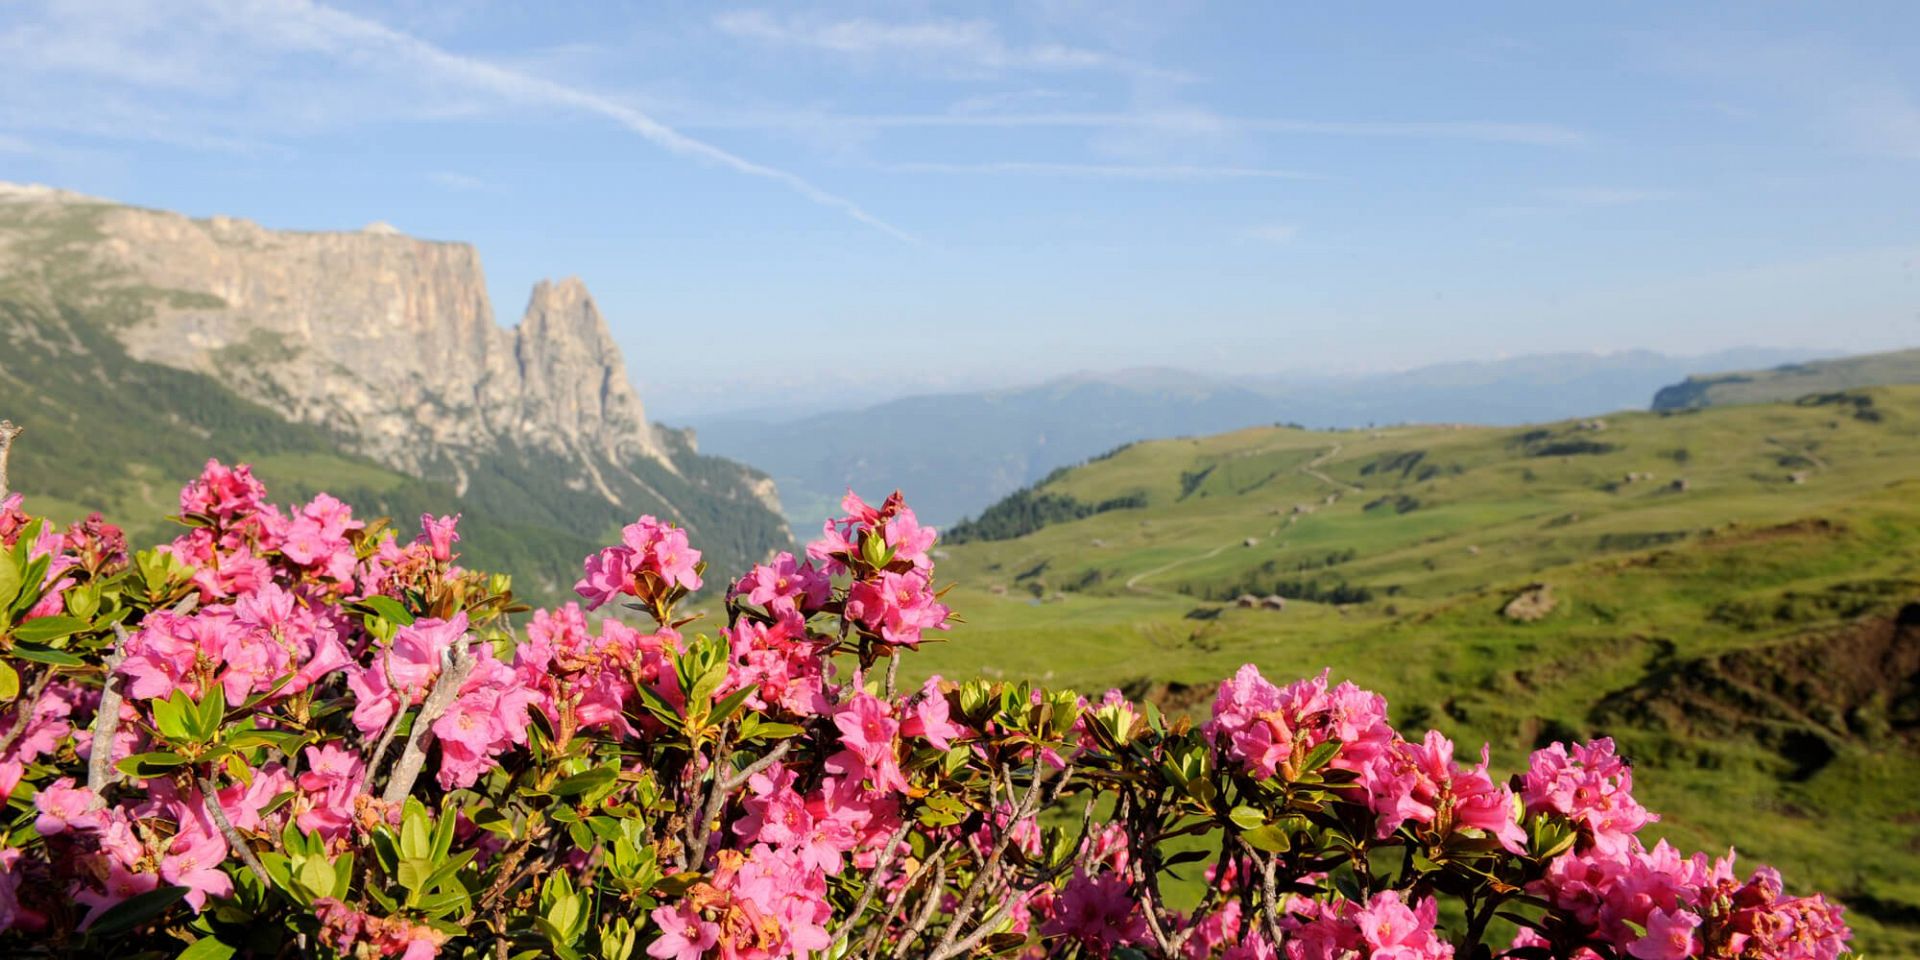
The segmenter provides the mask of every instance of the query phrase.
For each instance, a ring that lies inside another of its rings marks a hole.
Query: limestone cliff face
[[[149,306],[114,332],[133,357],[215,376],[244,395],[294,420],[322,425],[342,435],[357,451],[411,475],[447,475],[461,483],[474,458],[508,445],[588,463],[579,482],[601,488],[594,461],[613,467],[645,458],[677,472],[673,459],[646,417],[607,325],[582,282],[573,278],[536,285],[519,326],[505,330],[495,323],[477,251],[465,244],[412,239],[381,223],[357,232],[288,232],[226,217],[198,220],[171,213],[108,204],[69,193],[13,187],[0,191],[10,221],[52,223],[59,230],[9,231],[0,223],[0,276],[28,274],[47,256],[47,238],[84,221],[84,242],[69,242],[61,256],[86,259],[93,284],[149,293]]]

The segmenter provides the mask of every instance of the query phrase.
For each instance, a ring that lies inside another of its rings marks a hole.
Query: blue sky
[[[283,228],[352,229],[372,220],[479,246],[502,323],[515,321],[536,278],[578,273],[603,304],[649,404],[670,415],[796,398],[862,398],[1156,363],[1230,372],[1354,371],[1557,350],[1705,351],[1736,344],[1869,350],[1920,342],[1920,6],[1911,3],[1435,4],[1124,3],[894,4],[556,3],[53,2],[0,2],[0,180],[43,182],[196,215],[229,213]]]

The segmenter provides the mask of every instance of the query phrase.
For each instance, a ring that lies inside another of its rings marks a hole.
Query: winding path
[[[1169,592],[1148,588],[1142,589],[1138,582],[1145,578],[1157,575],[1178,566],[1188,563],[1213,558],[1234,544],[1230,543],[1215,548],[1203,554],[1175,560],[1154,568],[1135,574],[1125,582],[1125,588],[1130,591],[1142,593],[1162,593]]]
[[[1298,472],[1310,476],[1343,492],[1359,492],[1363,488],[1333,478],[1318,469],[1341,452],[1342,446],[1336,442],[1332,447],[1299,468]]]
[[[1156,567],[1134,574],[1125,581],[1124,588],[1131,592],[1147,594],[1170,592],[1139,585],[1142,580],[1158,575],[1181,565],[1213,558],[1241,541],[1234,541],[1214,548],[1203,553],[1171,561]],[[1342,446],[1337,443],[1296,470],[1300,473],[1309,476],[1342,492],[1360,492],[1363,488],[1336,479],[1318,469],[1341,452]]]

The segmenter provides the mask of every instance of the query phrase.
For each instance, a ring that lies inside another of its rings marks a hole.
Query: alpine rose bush
[[[25,513],[19,496],[0,501],[0,790],[10,818],[0,844],[0,950],[11,956],[291,957],[934,958],[1006,955],[1246,960],[1380,958],[1832,958],[1847,952],[1841,908],[1818,895],[1790,895],[1778,874],[1640,838],[1655,816],[1632,797],[1633,773],[1609,740],[1546,747],[1510,778],[1435,731],[1396,731],[1382,697],[1325,675],[1277,684],[1249,664],[1223,683],[1203,722],[1167,717],[1112,690],[1094,698],[1007,682],[897,681],[900,661],[950,623],[932,564],[935,537],[896,493],[876,508],[851,495],[802,556],[782,553],[718,589],[683,529],[643,516],[583,565],[578,604],[531,612],[514,601],[509,580],[459,567],[457,517],[424,517],[414,540],[328,496],[282,510],[247,468],[212,463],[180,496],[180,536],[133,554],[119,530],[96,517],[63,530]],[[687,597],[706,586],[724,615],[686,616]],[[1173,908],[1168,895],[1177,870],[1200,885]]]

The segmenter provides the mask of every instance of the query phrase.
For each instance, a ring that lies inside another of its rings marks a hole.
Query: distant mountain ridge
[[[1920,383],[1920,348],[1780,365],[1767,369],[1740,370],[1736,372],[1688,376],[1685,380],[1661,388],[1653,397],[1652,408],[1657,411],[1792,400],[1810,394],[1865,387]]]
[[[1027,387],[901,398],[858,410],[821,413],[784,421],[718,417],[692,420],[707,450],[748,459],[774,476],[796,525],[816,518],[850,486],[873,495],[904,488],[927,521],[949,525],[1062,468],[1134,441],[1215,433],[1282,422],[1333,429],[1405,422],[1455,422],[1506,425],[1639,408],[1654,390],[1690,372],[1748,367],[1805,359],[1811,352],[1751,348],[1680,358],[1640,350],[1613,354],[1561,354],[1438,365],[1390,374],[1222,378],[1168,367],[1079,374]]]
[[[582,282],[573,278],[536,285],[520,324],[509,330],[496,326],[477,252],[470,245],[414,239],[380,223],[356,232],[281,232],[229,217],[194,219],[43,188],[0,186],[0,342],[11,351],[0,377],[9,387],[0,412],[28,424],[33,442],[82,443],[62,420],[122,405],[137,419],[155,417],[159,436],[125,438],[131,457],[168,465],[155,489],[185,480],[159,443],[198,444],[232,457],[271,454],[285,447],[266,425],[275,419],[300,427],[299,455],[327,463],[326,472],[362,479],[384,473],[378,493],[412,489],[401,501],[439,504],[446,511],[490,503],[489,523],[515,516],[527,522],[521,538],[547,539],[553,556],[591,546],[643,511],[684,524],[718,563],[733,567],[789,544],[771,479],[747,467],[700,454],[690,433],[649,423],[603,317]],[[47,478],[76,506],[104,506],[132,493],[122,477]],[[207,422],[249,423],[250,447],[206,430]],[[280,473],[302,489],[318,478],[284,464]],[[132,398],[129,383],[164,383],[171,387]],[[43,466],[72,453],[40,448]],[[195,410],[170,407],[174,396],[193,396]],[[49,409],[44,398],[59,395],[66,403]]]

